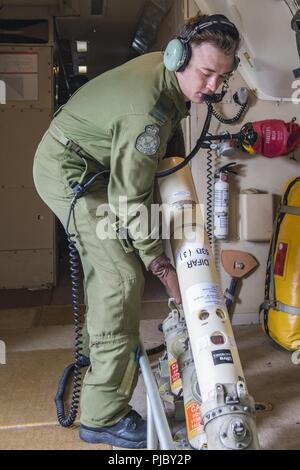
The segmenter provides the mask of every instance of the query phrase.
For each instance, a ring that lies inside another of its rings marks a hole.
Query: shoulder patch
[[[160,145],[159,127],[155,124],[153,125],[149,125],[145,127],[145,131],[138,136],[136,140],[135,147],[138,151],[146,155],[150,156],[155,155]]]

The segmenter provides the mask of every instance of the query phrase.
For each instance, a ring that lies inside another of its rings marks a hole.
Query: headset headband
[[[169,42],[164,52],[164,63],[167,69],[171,71],[182,72],[189,62],[192,54],[192,50],[190,42],[195,34],[203,30],[211,28],[214,31],[223,31],[232,36],[235,40],[239,40],[239,33],[235,25],[231,22],[223,15],[215,15],[206,16],[196,24],[192,30],[187,34],[186,30],[183,34],[184,37],[178,37]],[[238,64],[238,60],[236,57],[235,62],[234,69],[236,69]]]
[[[238,31],[236,27],[233,23],[226,19],[215,18],[204,22],[197,25],[189,34],[186,38],[184,38],[180,37],[180,38],[184,43],[188,43],[194,35],[202,30],[207,29],[211,27],[213,28],[217,26],[218,27],[214,29],[221,30],[226,30],[227,28],[227,32],[230,28],[230,32],[235,34],[236,38],[240,37]]]

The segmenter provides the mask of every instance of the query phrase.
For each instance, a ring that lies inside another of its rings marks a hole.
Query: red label
[[[190,438],[194,437],[200,430],[203,423],[202,422],[200,407],[197,402],[193,401],[192,401],[187,404],[187,405],[185,409],[188,435],[189,439]]]
[[[274,269],[274,274],[279,276],[283,276],[284,272],[285,262],[287,253],[288,245],[287,243],[279,242],[276,257]]]
[[[170,364],[170,369],[171,383],[173,384],[180,379],[180,375],[177,361],[173,360],[175,361]]]

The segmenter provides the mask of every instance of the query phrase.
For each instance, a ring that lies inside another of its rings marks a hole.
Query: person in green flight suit
[[[141,448],[146,447],[146,422],[129,405],[138,375],[137,353],[139,344],[139,313],[144,284],[142,264],[162,281],[169,296],[179,305],[181,298],[176,272],[166,255],[160,238],[152,236],[154,228],[149,224],[147,232],[140,236],[139,208],[146,208],[150,223],[154,183],[159,161],[165,156],[168,142],[184,117],[188,115],[187,103],[203,103],[206,95],[212,95],[233,70],[240,38],[236,26],[221,14],[191,18],[184,27],[181,36],[169,44],[165,53],[153,52],[134,59],[91,80],[77,91],[66,104],[59,109],[36,151],[33,171],[36,188],[40,196],[53,211],[65,227],[75,188],[84,183],[90,175],[105,169],[110,173],[100,175],[77,202],[70,221],[70,231],[76,233],[76,247],[80,255],[84,273],[87,328],[83,353],[90,356],[90,365],[82,382],[80,439],[93,443],[106,443],[122,447]],[[109,236],[103,233],[108,226]],[[105,213],[102,207],[110,207]]]

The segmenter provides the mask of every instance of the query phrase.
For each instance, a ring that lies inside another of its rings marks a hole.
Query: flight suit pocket
[[[132,391],[134,387],[134,382],[136,381],[137,375],[137,369],[136,354],[133,352],[131,352],[129,360],[122,380],[120,385],[117,391],[118,394],[126,397],[131,396]]]

